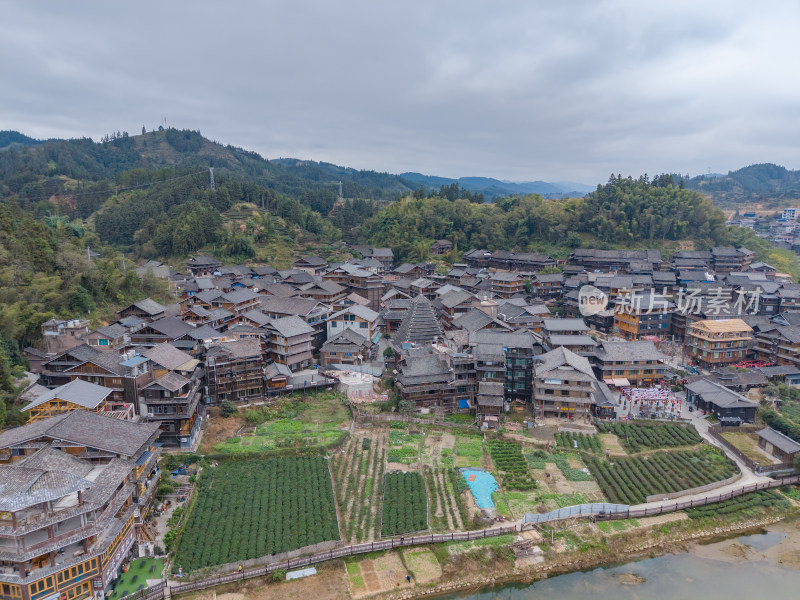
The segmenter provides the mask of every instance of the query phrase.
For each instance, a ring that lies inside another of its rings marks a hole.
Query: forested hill
[[[672,176],[664,175],[652,180],[615,177],[585,197],[559,200],[545,200],[536,195],[504,198],[493,204],[475,204],[462,199],[450,201],[445,198],[414,198],[390,205],[364,223],[361,233],[370,244],[392,247],[398,260],[420,260],[425,258],[433,240],[441,238],[451,239],[460,253],[469,248],[514,249],[521,251],[543,251],[555,256],[565,256],[576,247],[657,247],[668,241],[692,240],[699,248],[742,241],[732,239],[732,228],[726,228],[724,214],[703,195],[675,184]]]
[[[752,165],[723,175],[703,175],[686,180],[686,187],[710,195],[716,204],[725,207],[743,203],[767,203],[774,207],[786,202],[796,201],[800,196],[800,170],[792,170],[770,163]]]
[[[0,131],[0,150],[13,146],[32,146],[45,143],[45,141],[32,138],[15,131]]]
[[[12,132],[1,132],[0,137],[8,139],[11,146],[0,152],[0,195],[17,194],[21,200],[53,196],[104,181],[114,184],[120,175],[136,170],[178,169],[183,172],[200,171],[213,167],[215,175],[258,184],[276,193],[289,195],[324,214],[331,210],[338,196],[338,183],[342,180],[344,197],[395,200],[411,190],[412,186],[396,176],[344,168],[322,163],[292,160],[268,161],[256,153],[214,142],[203,137],[198,131],[170,129],[132,136],[122,132],[97,143],[89,139],[55,140],[32,145],[35,141]]]

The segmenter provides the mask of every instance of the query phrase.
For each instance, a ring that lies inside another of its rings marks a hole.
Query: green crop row
[[[617,435],[622,445],[629,451],[633,453],[647,450],[695,445],[701,442],[702,438],[697,432],[693,425],[686,425],[669,423],[639,422],[634,421],[622,423],[602,423],[597,426],[601,433],[611,433]]]
[[[187,572],[205,567],[250,559],[283,552],[324,541],[339,539],[338,527],[332,486],[327,462],[321,457],[277,458],[221,462],[217,467],[208,467],[198,482],[197,500],[181,537],[174,563]]]
[[[666,494],[697,487],[729,478],[736,472],[736,466],[716,449],[707,447],[697,451],[659,452],[646,457],[638,457],[607,459],[599,459],[590,455],[585,455],[584,460],[606,496],[613,502],[632,504],[644,503],[647,496],[657,494]]]
[[[387,536],[424,530],[428,528],[427,511],[427,499],[424,480],[418,472],[395,472],[386,474],[385,479],[381,535]]]

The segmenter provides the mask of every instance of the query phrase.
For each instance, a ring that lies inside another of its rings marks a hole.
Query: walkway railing
[[[300,568],[342,557],[398,548],[435,543],[458,541],[469,541],[503,535],[519,531],[518,524],[508,526],[467,532],[454,532],[446,534],[432,534],[420,536],[406,536],[348,546],[304,557],[276,562],[260,567],[181,584],[172,584],[167,587],[163,582],[124,597],[120,600],[160,600],[168,594],[181,594],[224,584],[268,575],[276,571]]]
[[[410,546],[456,541],[469,541],[502,535],[522,530],[523,525],[586,517],[591,517],[597,520],[612,520],[653,516],[716,503],[749,493],[800,483],[800,476],[792,476],[761,483],[754,483],[723,493],[703,498],[663,504],[655,507],[636,508],[625,505],[602,503],[572,506],[541,515],[528,513],[519,524],[476,531],[403,537],[342,547],[308,556],[275,562],[264,566],[190,582],[167,585],[165,581],[124,597],[120,600],[161,600],[171,595],[190,592],[229,583],[268,575],[276,571],[300,568],[342,557]]]

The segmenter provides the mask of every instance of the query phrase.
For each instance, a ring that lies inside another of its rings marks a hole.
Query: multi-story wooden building
[[[378,327],[379,323],[379,314],[371,309],[367,307],[359,305],[353,305],[345,309],[329,316],[327,320],[327,333],[329,339],[346,329],[353,329],[368,340],[372,340],[379,331]]]
[[[323,345],[320,351],[320,357],[323,368],[333,364],[359,365],[366,360],[371,360],[374,356],[375,345],[356,330],[347,328],[328,339]]]
[[[666,356],[657,350],[653,342],[647,341],[631,341],[629,342],[603,342],[595,352],[594,361],[595,368],[599,378],[607,382],[614,379],[626,379],[633,385],[649,385],[662,380],[664,376]]]
[[[714,247],[711,251],[714,270],[717,274],[722,273],[746,271],[754,259],[754,252],[744,247],[739,248],[727,247]]]
[[[398,370],[398,374],[395,380],[398,392],[403,400],[414,402],[417,408],[425,410],[440,410],[448,413],[459,412],[460,408],[453,370],[444,358],[438,353],[423,353],[405,357]],[[469,404],[462,410],[469,410]]]
[[[755,334],[755,351],[757,359],[773,363],[777,365],[800,367],[800,327],[774,324],[761,327]]]
[[[32,423],[40,420],[76,410],[86,410],[97,413],[112,413],[112,405],[108,402],[108,398],[114,391],[108,388],[81,380],[74,380],[52,390],[48,390],[22,408],[23,412],[28,414],[28,422]],[[124,418],[133,419],[135,412],[131,409],[123,414],[116,413]]]
[[[313,349],[313,329],[302,318],[295,316],[273,320],[263,328],[269,332],[269,356],[275,362],[288,366],[292,372],[306,368],[311,364]]]
[[[498,272],[491,275],[491,289],[494,294],[502,298],[510,298],[518,294],[523,294],[525,291],[525,281],[523,277],[516,273]]]
[[[231,341],[220,341],[211,344],[207,350],[205,360],[208,395],[210,401],[217,404],[227,400],[244,400],[262,397],[264,393],[263,364],[261,342],[257,339],[248,338]]]
[[[261,298],[261,311],[273,320],[286,317],[297,316],[307,323],[313,330],[312,334],[314,349],[318,350],[327,338],[327,330],[326,325],[330,310],[328,306],[316,300],[309,298],[289,298],[274,296]]]
[[[322,276],[324,280],[332,281],[365,298],[369,301],[369,307],[376,311],[380,310],[380,301],[383,294],[383,280],[381,276],[352,265],[342,265],[330,270]]]
[[[187,262],[187,267],[193,276],[210,276],[222,265],[217,259],[212,256],[201,255],[190,258]]]
[[[534,361],[534,398],[537,418],[555,417],[562,418],[588,418],[592,412],[596,379],[588,359],[577,355],[561,347],[536,357]]]
[[[740,362],[745,359],[748,353],[748,348],[753,338],[753,329],[741,319],[729,319],[727,320],[705,320],[692,323],[687,327],[686,342],[687,355],[699,364],[706,368],[713,368],[718,366]]]
[[[152,321],[160,319],[164,317],[166,308],[162,305],[149,298],[135,302],[117,313],[117,318],[121,320],[130,317],[134,317],[146,321]]]
[[[659,270],[662,262],[660,251],[656,250],[604,250],[579,248],[574,250],[569,257],[569,264],[582,266],[586,271],[616,271],[630,273],[645,273]]]
[[[158,482],[157,460],[159,452],[155,445],[158,425],[137,423],[101,416],[82,409],[3,432],[0,436],[0,580],[3,599],[42,600],[46,599],[87,600],[109,590],[136,539],[137,528],[147,516]]]
[[[670,331],[671,315],[676,306],[659,294],[647,293],[641,295],[633,294],[622,297],[618,303],[614,315],[613,333],[627,340],[637,340],[644,336],[656,336],[660,338],[668,337]]]

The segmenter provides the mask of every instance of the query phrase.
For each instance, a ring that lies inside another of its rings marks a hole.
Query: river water
[[[534,600],[538,599],[589,600],[740,600],[776,600],[800,598],[800,570],[779,566],[761,554],[782,541],[786,534],[770,532],[762,535],[755,535],[737,538],[734,542],[752,548],[752,559],[737,561],[709,558],[697,554],[713,555],[714,547],[700,548],[699,553],[691,552],[643,560],[619,566],[563,575],[529,585],[511,585],[474,594],[454,595],[449,598],[477,600]],[[726,544],[730,545],[731,541],[719,543],[720,549]]]

